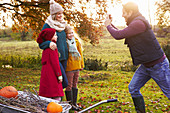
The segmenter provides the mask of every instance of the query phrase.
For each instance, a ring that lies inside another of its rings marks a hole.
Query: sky
[[[157,23],[155,14],[157,6],[156,8],[155,3],[155,2],[159,0],[122,0],[124,4],[125,3],[129,1],[132,1],[138,4],[139,10],[142,14],[151,24],[155,24]],[[116,5],[114,8],[112,7],[109,8],[109,13],[111,13],[111,14],[113,18],[113,19],[112,23],[116,25],[124,26],[126,24],[124,18],[122,16],[122,6],[120,5]],[[149,5],[150,14],[151,20],[149,19],[148,6]]]
[[[151,24],[155,24],[157,23],[155,14],[156,10],[156,8],[157,8],[155,4],[157,1],[161,1],[159,0],[122,0],[123,4],[129,1],[132,1],[138,4],[139,10],[142,14]],[[111,4],[111,1],[112,0],[108,1],[110,0],[107,1],[110,2],[109,4],[108,2],[108,13],[112,15],[113,20],[112,21],[113,24],[119,26],[125,26],[126,24],[124,18],[122,16],[122,4],[117,4],[115,5]],[[87,7],[88,10],[86,11],[88,16],[89,13],[89,16],[91,11],[93,15],[94,14],[96,13],[95,10],[92,9],[92,7],[95,8],[97,7],[93,4],[95,4],[95,0],[92,1],[88,4],[87,5],[88,9]],[[76,4],[76,0],[75,1],[76,5],[77,3],[76,7],[80,7],[80,4],[79,6],[78,1]],[[150,15],[151,19],[150,21],[148,10],[150,10]],[[79,8],[74,8],[77,9]],[[149,9],[148,7],[149,5]]]
[[[132,1],[138,4],[140,12],[141,12],[143,16],[145,16],[146,19],[150,21],[151,24],[156,24],[157,21],[154,19],[156,18],[155,15],[156,9],[155,2],[159,0],[122,0],[124,4],[125,3],[129,1]],[[119,26],[125,26],[126,24],[123,17],[122,16],[122,6],[117,4],[117,6],[116,4],[113,8],[113,5],[109,3],[111,5],[108,8],[108,13],[112,15],[113,20],[112,21],[113,24]],[[12,21],[9,17],[7,25],[9,26],[13,25],[12,24],[11,25]],[[148,5],[149,4],[150,11],[151,21],[149,20]],[[1,16],[6,16],[6,14],[5,13],[1,13],[0,17]],[[1,4],[3,0],[0,0],[0,2]],[[10,0],[5,0],[5,2],[9,1]],[[92,3],[91,5],[93,5]],[[94,1],[95,3],[95,0]]]

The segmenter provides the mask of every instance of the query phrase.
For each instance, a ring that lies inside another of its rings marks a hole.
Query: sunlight
[[[138,5],[139,9],[139,10],[142,14],[151,24],[155,24],[157,23],[156,18],[156,14],[155,16],[156,9],[155,2],[159,1],[157,0],[122,0],[122,3],[124,4],[130,1],[134,2]],[[112,15],[113,19],[112,23],[116,25],[123,26],[127,24],[124,22],[124,18],[122,16],[122,5],[120,4],[119,4],[114,7],[113,8],[111,3],[108,10],[108,13]]]
[[[156,16],[155,14],[156,10],[155,2],[159,0],[122,0],[123,4],[129,1],[132,1],[138,4],[139,8],[139,10],[142,14],[151,24],[155,24],[157,23]],[[120,4],[111,4],[111,0],[110,1],[108,0],[108,6],[107,10],[109,14],[111,14],[113,18],[113,24],[120,26],[125,26],[126,24],[123,17],[122,16],[122,5]],[[83,4],[87,6],[87,10],[84,12],[89,16],[91,16],[95,18],[96,12],[94,9],[97,9],[97,6],[95,5],[95,1],[91,1],[90,3],[84,3],[86,4]],[[78,2],[78,1],[74,0],[76,1],[74,1],[76,5],[75,9],[81,11],[81,6]],[[8,20],[7,25],[11,27],[12,20],[9,18],[8,17],[9,22]],[[7,14],[5,14],[2,10],[0,13],[1,13],[1,18],[3,15],[6,19]],[[5,0],[0,0],[0,2],[2,2]],[[6,0],[7,3],[10,0]],[[0,22],[2,23],[2,19]]]

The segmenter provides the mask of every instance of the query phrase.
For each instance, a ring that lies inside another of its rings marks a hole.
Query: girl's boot
[[[70,102],[68,103],[72,105],[72,110],[80,111],[79,110],[76,106],[73,105],[73,98],[72,91],[65,91],[66,99],[66,100]]]
[[[72,88],[73,98],[73,102],[72,102],[75,107],[76,107],[80,110],[83,108],[79,106],[77,104],[77,99],[78,89],[76,88]]]

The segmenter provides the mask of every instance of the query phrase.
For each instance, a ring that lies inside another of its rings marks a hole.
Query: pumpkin
[[[50,113],[58,113],[62,112],[63,109],[62,106],[54,102],[50,102],[47,106],[47,112]]]
[[[0,90],[0,96],[6,97],[7,98],[11,98],[11,97],[15,98],[18,94],[18,92],[15,87],[11,86],[7,86],[3,88]]]

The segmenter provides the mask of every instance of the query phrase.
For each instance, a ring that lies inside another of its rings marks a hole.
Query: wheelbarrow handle
[[[111,102],[117,102],[119,100],[115,99],[110,99],[106,101],[108,102],[106,103]]]
[[[97,106],[101,104],[111,102],[115,102],[119,100],[115,99],[110,99],[108,100],[104,100],[97,103],[93,105],[88,107],[89,108],[85,108],[84,110],[78,112],[78,113],[82,113]]]

